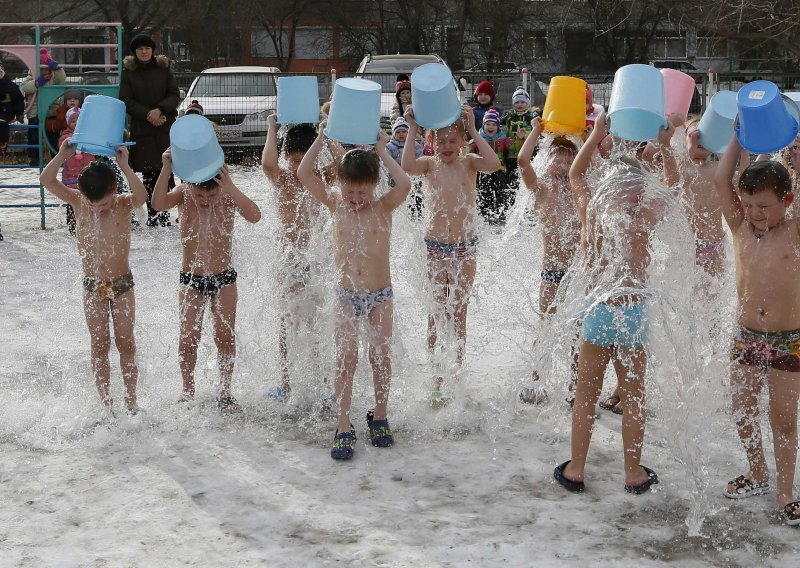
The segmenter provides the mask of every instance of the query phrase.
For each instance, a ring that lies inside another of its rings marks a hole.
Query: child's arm
[[[251,199],[241,192],[231,179],[228,166],[224,164],[219,173],[215,178],[222,192],[230,197],[242,216],[250,223],[255,223],[259,221],[261,217],[261,213],[259,208]]]
[[[407,142],[416,140],[418,130],[418,126],[414,118],[413,108],[409,107],[405,112],[404,117],[409,125],[409,130],[407,136],[407,141],[404,147],[401,160],[401,167],[407,174],[414,175],[425,175],[429,170],[429,159],[423,156],[417,157],[415,149],[412,144]]]
[[[124,175],[131,190],[130,196],[132,207],[135,209],[140,207],[146,203],[148,195],[144,184],[129,165],[129,153],[128,148],[124,146],[116,147],[116,161],[120,170]]]
[[[680,179],[680,174],[677,162],[671,146],[671,140],[675,132],[677,127],[683,124],[683,117],[674,112],[668,119],[666,128],[661,128],[659,132],[658,140],[664,168],[664,181],[668,187],[673,187],[677,186]]]
[[[312,195],[316,199],[326,206],[329,210],[333,211],[336,204],[334,199],[326,190],[326,183],[319,177],[315,171],[316,162],[321,149],[325,141],[324,132],[326,121],[322,121],[319,126],[319,132],[317,138],[309,149],[305,154],[298,169],[297,174],[298,178],[303,185]]]
[[[331,153],[332,158],[331,162],[322,168],[323,179],[327,181],[329,185],[336,179],[339,165],[345,153],[344,147],[338,142],[332,139],[325,139],[325,145]]]
[[[529,191],[534,192],[537,190],[538,179],[531,162],[532,155],[542,131],[542,124],[540,119],[537,117],[531,120],[532,131],[527,137],[520,150],[518,156],[518,167],[522,179]]]
[[[270,114],[267,119],[268,123],[268,128],[266,141],[262,153],[262,169],[265,175],[273,184],[278,184],[280,175],[279,158],[277,143],[277,127],[275,114]]]
[[[57,179],[58,172],[62,165],[70,158],[74,156],[76,151],[75,147],[70,144],[70,138],[66,138],[62,143],[56,156],[49,162],[40,175],[40,183],[51,193],[58,198],[76,208],[79,206],[81,195],[77,189],[69,188]]]
[[[390,137],[382,130],[379,134],[379,139],[378,143],[375,147],[375,151],[389,171],[390,174],[395,183],[394,187],[379,200],[386,205],[388,210],[392,211],[403,203],[404,203],[411,189],[411,182],[408,176],[392,157],[386,147]],[[405,146],[411,146],[408,142]]]
[[[581,223],[581,246],[585,251],[587,244],[587,227],[586,210],[591,197],[591,193],[585,179],[585,175],[598,146],[606,135],[605,113],[601,113],[596,119],[593,130],[573,161],[570,168],[569,177],[573,198]]]
[[[162,169],[156,183],[151,202],[152,208],[158,211],[164,211],[172,208],[178,205],[182,202],[183,196],[182,189],[176,188],[168,192],[169,180],[172,174],[171,159],[171,148],[168,148],[162,155]]]
[[[723,214],[731,230],[738,229],[744,220],[744,211],[732,181],[736,175],[736,167],[742,152],[741,147],[736,136],[733,137],[717,167],[714,177],[714,183],[720,202]]]
[[[464,108],[462,111],[462,117],[466,124],[467,132],[468,136],[472,138],[478,150],[478,156],[472,155],[470,157],[472,167],[479,172],[491,173],[499,169],[501,165],[499,158],[488,143],[478,132],[475,125],[475,120],[474,113],[469,109]]]

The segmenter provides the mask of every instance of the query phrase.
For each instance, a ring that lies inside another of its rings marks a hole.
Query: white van
[[[187,106],[195,100],[203,107],[205,117],[215,124],[215,128],[220,145],[226,150],[236,150],[260,149],[265,143],[267,131],[267,116],[275,111],[277,96],[277,80],[280,70],[275,67],[245,66],[231,66],[204,70],[192,83],[184,99],[178,109],[179,117],[184,115]]]

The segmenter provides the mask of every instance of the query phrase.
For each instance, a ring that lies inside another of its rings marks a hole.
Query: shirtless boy
[[[369,338],[369,358],[372,369],[375,394],[375,409],[366,415],[372,446],[389,447],[394,441],[387,417],[387,408],[391,377],[390,344],[393,326],[393,296],[390,268],[390,241],[393,211],[406,201],[411,185],[410,180],[386,149],[389,137],[382,131],[374,150],[354,149],[346,153],[338,163],[337,188],[332,190],[315,171],[317,158],[324,143],[323,122],[316,140],[303,158],[297,173],[299,179],[312,195],[332,212],[334,261],[339,273],[339,283],[334,287],[338,303],[335,337],[336,363],[335,395],[338,406],[338,420],[331,457],[338,460],[347,460],[353,456],[356,439],[355,430],[349,418],[351,403],[353,378],[358,361],[358,322],[365,319]],[[378,199],[373,195],[380,177],[380,162],[386,166],[396,185]]]
[[[232,266],[232,240],[234,225],[234,216],[237,211],[249,222],[254,223],[260,220],[261,214],[257,205],[239,190],[230,178],[228,167],[224,164],[216,178],[200,183],[185,183],[168,191],[169,180],[172,173],[171,150],[167,149],[162,156],[162,169],[152,196],[152,207],[159,212],[178,206],[179,210],[183,257],[179,281],[181,285],[179,293],[180,325],[179,354],[183,391],[179,400],[186,401],[193,399],[195,392],[195,368],[205,306],[209,301],[213,318],[214,338],[218,351],[218,363],[221,385],[217,401],[220,410],[226,414],[241,412],[241,408],[230,392],[236,351],[235,336],[235,324],[237,300],[236,272]]]
[[[70,144],[70,139],[64,139],[58,153],[48,164],[40,176],[41,184],[55,196],[73,207],[75,214],[77,242],[83,273],[83,305],[91,342],[91,364],[100,399],[113,417],[113,400],[110,393],[109,351],[110,347],[109,314],[113,323],[115,344],[118,349],[125,391],[125,403],[129,413],[134,414],[138,412],[136,389],[138,374],[134,333],[135,309],[134,284],[129,262],[131,235],[131,213],[147,201],[147,190],[128,164],[128,150],[124,146],[116,149],[116,159],[132,190],[131,194],[117,194],[117,180],[115,171],[106,163],[94,162],[85,167],[78,176],[77,189],[66,186],[57,179],[59,168],[76,153],[75,147]]]
[[[765,494],[771,490],[760,430],[758,411],[758,397],[764,385],[768,386],[770,423],[772,428],[777,479],[777,502],[789,525],[800,525],[800,502],[793,499],[793,486],[797,454],[797,413],[800,390],[800,289],[797,284],[800,271],[800,220],[785,215],[794,200],[790,175],[784,166],[774,161],[756,162],[743,171],[738,181],[738,193],[732,182],[741,148],[735,136],[719,164],[714,180],[724,216],[733,235],[738,299],[738,330],[734,335],[731,352],[732,368],[731,374],[732,404],[739,436],[747,456],[749,471],[729,482],[724,496],[736,499]]]
[[[444,316],[445,324],[454,326],[457,338],[457,359],[459,366],[463,363],[466,341],[468,303],[475,277],[478,217],[476,203],[476,173],[481,172],[492,172],[500,168],[500,161],[488,143],[476,130],[473,110],[465,107],[462,111],[460,120],[450,126],[436,130],[434,134],[434,156],[416,156],[412,145],[406,145],[401,164],[407,174],[425,176],[426,182],[423,187],[424,200],[428,211],[425,239],[427,250],[427,268],[428,280],[433,286],[434,301]],[[431,353],[435,351],[442,329],[438,329],[438,314],[429,314],[427,346]],[[437,406],[443,402],[441,390],[445,378],[438,372],[433,384],[432,403]],[[407,109],[405,118],[410,125],[408,138],[416,139],[419,127],[414,120],[413,109]],[[467,145],[467,134],[474,142],[480,154],[461,155],[461,150]]]

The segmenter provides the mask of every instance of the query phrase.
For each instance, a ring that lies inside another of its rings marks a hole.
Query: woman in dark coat
[[[162,153],[170,146],[169,131],[177,116],[177,108],[180,102],[179,88],[169,67],[169,59],[163,55],[154,55],[156,44],[149,36],[142,34],[133,38],[129,47],[135,55],[124,57],[120,88],[120,99],[125,103],[127,111],[131,118],[130,126],[131,138],[136,144],[130,148],[130,162],[133,169],[142,173],[143,182],[148,191],[148,226],[166,226],[170,225],[168,212],[158,212],[153,209],[150,202],[155,185],[162,166]],[[170,188],[174,186],[174,181],[170,179]]]

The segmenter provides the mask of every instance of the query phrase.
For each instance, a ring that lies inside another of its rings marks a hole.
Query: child
[[[408,79],[399,79],[396,84],[396,96],[391,110],[390,119],[393,123],[399,118],[403,117],[406,109],[410,107],[412,103],[412,97],[411,84]]]
[[[372,367],[375,393],[375,409],[366,415],[372,446],[389,447],[394,441],[387,417],[387,408],[391,377],[390,345],[393,323],[393,296],[390,268],[390,241],[393,211],[404,202],[410,190],[410,180],[385,149],[389,138],[382,130],[374,151],[359,148],[348,152],[339,160],[337,176],[338,191],[332,190],[315,172],[315,165],[324,141],[324,121],[319,128],[319,135],[303,159],[298,170],[298,178],[313,196],[331,211],[333,226],[332,235],[335,263],[339,272],[339,283],[334,287],[338,305],[335,337],[336,359],[335,395],[338,406],[338,420],[331,457],[338,460],[346,460],[353,457],[356,435],[349,417],[353,378],[358,360],[358,322],[363,318],[368,326],[370,363]],[[381,161],[386,166],[395,182],[395,186],[378,199],[374,194],[379,179]]]
[[[184,115],[190,115],[194,114],[202,116],[204,115],[204,111],[203,107],[199,104],[198,100],[192,100],[190,104],[186,107]]]
[[[480,213],[490,224],[501,224],[505,222],[506,213],[513,202],[513,190],[510,189],[505,164],[512,143],[500,125],[500,114],[494,109],[490,109],[483,116],[483,123],[479,133],[496,154],[501,165],[496,171],[478,174],[477,187],[477,202]],[[470,147],[472,152],[479,152],[477,142],[474,138]]]
[[[288,342],[290,329],[296,329],[297,321],[292,312],[297,311],[307,298],[302,298],[301,294],[310,280],[311,267],[307,257],[307,250],[313,228],[319,218],[319,203],[304,189],[297,176],[297,171],[303,158],[317,136],[316,128],[309,124],[297,124],[289,127],[283,140],[283,148],[286,158],[286,168],[280,167],[277,134],[276,114],[268,116],[268,133],[262,156],[262,170],[275,189],[281,230],[279,236],[284,266],[284,277],[280,283],[282,296],[290,300],[281,318],[279,330],[279,347],[282,376],[282,384],[267,391],[267,395],[282,402],[288,400],[290,389]],[[326,179],[331,179],[335,173],[335,168],[329,168],[325,173]],[[341,148],[337,145],[331,145],[334,155],[341,156]]]
[[[577,153],[576,145],[564,137],[554,138],[547,149],[549,160],[544,178],[538,177],[531,163],[531,158],[543,128],[541,121],[535,117],[530,123],[532,130],[522,147],[518,156],[520,176],[528,190],[535,196],[534,211],[542,227],[543,253],[539,299],[539,316],[543,317],[556,312],[555,296],[578,247],[580,239],[580,222],[576,214],[569,182],[569,172]],[[544,402],[546,395],[542,389],[526,388],[519,394],[522,401],[531,404]],[[540,378],[535,370],[532,377],[534,382]],[[573,392],[575,376],[569,389]]]
[[[592,195],[584,176],[589,163],[605,133],[605,116],[600,114],[593,130],[570,168],[570,184],[581,224],[581,246],[585,251],[590,289],[599,288],[603,282],[609,289],[601,290],[599,297],[587,299],[592,302],[582,324],[582,338],[579,350],[578,377],[572,420],[572,459],[555,468],[554,478],[568,490],[579,492],[584,490],[584,473],[595,416],[595,406],[599,398],[606,367],[612,360],[618,377],[623,409],[622,428],[625,470],[625,491],[640,495],[659,481],[654,471],[640,465],[645,423],[644,416],[644,383],[647,364],[646,344],[648,333],[645,305],[647,295],[647,273],[650,262],[650,237],[664,211],[648,200],[645,185],[645,173],[640,163],[630,158],[622,159],[604,180],[604,186]],[[677,166],[670,147],[670,140],[675,130],[677,115],[672,116],[667,129],[662,129],[658,138],[665,167],[665,178],[669,188],[678,182]]]
[[[475,124],[482,124],[484,114],[492,107],[500,114],[502,114],[502,109],[494,103],[495,97],[494,85],[489,81],[482,81],[477,86],[473,94],[474,102],[472,109],[474,116]]]
[[[93,154],[75,152],[72,156],[64,162],[62,173],[62,183],[69,188],[78,189],[78,178],[80,173],[84,167],[94,160]],[[64,141],[72,136],[80,113],[80,108],[74,107],[67,112],[66,119],[67,126],[59,140],[59,148],[64,142]],[[71,235],[75,235],[76,227],[75,213],[73,208],[68,202],[65,206],[66,212],[66,218],[68,230]]]
[[[532,122],[537,115],[531,109],[531,99],[526,90],[518,86],[512,97],[513,110],[504,115],[501,124],[512,143],[505,159],[505,165],[509,180],[514,188],[518,187],[517,168],[517,157],[526,139],[530,133]]]
[[[192,400],[195,393],[194,371],[197,358],[197,349],[201,336],[203,316],[206,302],[210,303],[214,327],[214,338],[218,351],[218,364],[221,381],[221,388],[217,401],[219,409],[225,414],[240,413],[241,408],[231,393],[231,381],[233,373],[236,348],[235,341],[235,323],[237,300],[237,274],[232,265],[232,240],[235,214],[237,210],[249,223],[259,222],[261,215],[258,206],[238,189],[230,177],[228,167],[224,165],[216,177],[201,183],[184,183],[168,191],[169,180],[172,175],[171,152],[169,148],[162,155],[162,168],[153,193],[152,206],[157,212],[179,207],[183,258],[179,281],[181,285],[179,294],[180,326],[179,354],[183,388],[179,402]]]
[[[393,159],[399,164],[401,164],[402,155],[407,139],[409,126],[404,117],[400,116],[394,122],[392,128],[392,136],[387,146],[387,150]],[[422,204],[421,183],[414,183],[411,201],[409,204],[412,218],[420,218],[422,214]],[[413,140],[415,151],[415,156],[420,157],[423,152],[423,146],[419,141]],[[392,179],[390,183],[394,183]]]
[[[90,334],[92,369],[100,398],[113,418],[113,400],[110,393],[109,349],[111,340],[108,323],[110,315],[114,328],[114,340],[119,353],[125,391],[125,403],[128,412],[135,415],[138,411],[136,388],[138,373],[134,332],[135,309],[134,284],[129,262],[131,231],[129,220],[132,211],[145,203],[147,196],[144,186],[129,165],[127,148],[119,147],[116,151],[116,159],[133,192],[122,195],[116,194],[116,174],[106,163],[93,162],[83,169],[77,180],[77,189],[69,187],[57,180],[57,174],[62,165],[75,155],[75,147],[66,139],[61,143],[59,151],[42,172],[39,182],[54,195],[72,206],[75,212],[78,251],[81,258],[84,291],[83,300],[85,315]]]
[[[412,175],[425,175],[424,198],[428,210],[425,240],[427,251],[427,275],[433,289],[434,301],[444,314],[446,321],[454,326],[458,342],[456,353],[459,367],[463,364],[466,339],[468,303],[476,271],[477,223],[476,192],[476,173],[491,172],[500,168],[500,160],[486,141],[475,129],[475,116],[468,107],[463,107],[460,119],[454,125],[436,130],[433,142],[435,156],[416,157],[409,144],[405,147],[402,159],[402,169]],[[438,343],[437,318],[431,313],[428,318],[428,349],[433,354]],[[440,373],[434,379],[431,401],[435,407],[444,402],[441,389],[445,378]],[[467,135],[475,140],[479,154],[460,155],[467,141]],[[410,126],[409,137],[416,138],[418,127],[413,117],[413,109],[408,109],[406,119]]]
[[[789,525],[800,525],[800,502],[793,499],[793,485],[797,453],[797,413],[800,390],[800,297],[797,280],[800,269],[800,220],[787,218],[786,213],[794,198],[791,188],[791,178],[785,167],[774,161],[757,161],[744,170],[738,181],[738,193],[732,182],[741,151],[738,139],[734,136],[717,169],[714,179],[723,214],[733,236],[738,297],[738,329],[733,339],[731,351],[732,368],[731,373],[732,405],[739,435],[747,456],[750,471],[729,482],[724,496],[736,499],[765,494],[771,490],[758,419],[758,398],[764,385],[768,386],[770,423],[772,428],[777,477],[777,502]]]

